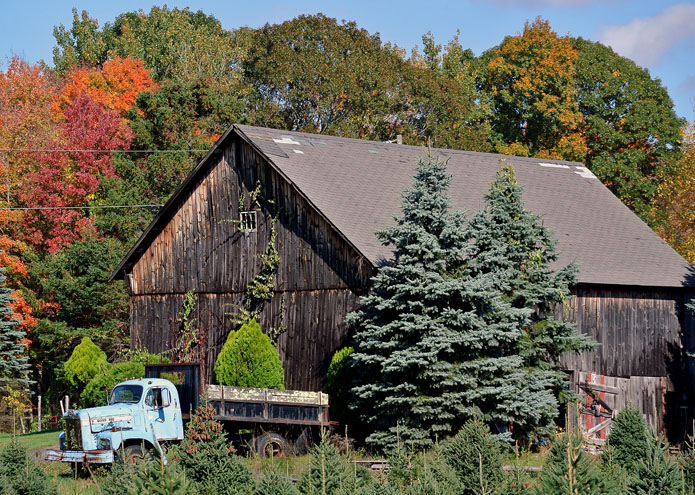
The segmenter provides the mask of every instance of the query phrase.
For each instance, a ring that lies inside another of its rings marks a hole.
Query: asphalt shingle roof
[[[508,164],[514,165],[518,182],[525,187],[526,208],[543,217],[544,224],[552,229],[559,243],[560,263],[576,262],[580,266],[579,283],[663,287],[695,286],[695,270],[616,197],[582,163],[515,157],[486,153],[433,149],[432,153],[438,154],[449,160],[449,171],[453,176],[450,193],[455,207],[469,213],[483,207],[483,197],[498,168]],[[416,162],[428,152],[420,147],[293,132],[239,125],[234,127],[273,163],[358,250],[376,266],[391,256],[390,248],[380,244],[373,232],[392,225],[394,217],[400,214],[402,192],[412,184]]]

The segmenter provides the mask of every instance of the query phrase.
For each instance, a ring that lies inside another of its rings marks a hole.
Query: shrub
[[[324,437],[320,443],[312,448],[309,464],[300,478],[298,488],[302,494],[323,494],[330,495],[360,493],[362,489],[370,484],[370,474],[363,468],[357,467],[340,455],[338,449]]]
[[[676,495],[682,493],[682,474],[679,466],[668,454],[668,445],[662,436],[654,436],[648,439],[646,449],[642,454],[634,467],[635,475],[630,486],[630,492],[635,495]]]
[[[349,395],[352,383],[352,377],[349,369],[348,358],[354,351],[354,347],[345,347],[335,352],[330,363],[326,377],[325,390],[329,394],[331,404],[330,409],[331,419],[337,421],[342,424],[349,424],[351,416],[349,409]]]
[[[172,456],[172,460],[177,460],[194,487],[199,493],[224,495],[243,494],[250,492],[253,486],[253,477],[250,470],[242,459],[234,454],[234,450],[228,440],[221,424],[214,420],[214,409],[209,405],[199,409],[188,424],[184,442],[175,451]]]
[[[269,337],[262,333],[259,325],[254,319],[243,325],[238,331],[230,333],[218,357],[214,368],[216,379],[219,384],[246,387],[254,387],[280,389],[284,389],[284,373],[278,352],[272,344]]]
[[[28,458],[25,448],[19,445],[16,441],[12,441],[0,450],[0,487],[2,495],[55,495],[56,489],[48,478],[34,461]]]
[[[686,444],[686,450],[680,459],[680,463],[683,471],[684,483],[689,491],[688,493],[695,493],[695,436],[688,436]]]
[[[612,425],[612,428],[607,440],[608,452],[603,456],[604,462],[610,454],[612,462],[622,467],[633,474],[638,460],[647,452],[648,435],[647,425],[640,411],[633,406],[629,406],[619,412]]]
[[[87,383],[98,374],[105,371],[110,367],[105,354],[89,337],[84,337],[81,342],[74,349],[69,359],[65,362],[64,367],[65,377],[70,385],[77,387]]]
[[[475,494],[489,491],[501,484],[503,477],[500,441],[492,435],[487,425],[478,420],[468,420],[455,436],[445,442],[441,446],[442,455],[446,462],[451,466],[464,487],[463,494]]]
[[[547,458],[539,479],[537,495],[555,495],[565,493],[609,493],[610,486],[606,481],[603,473],[591,457],[582,450],[582,439],[579,435],[566,434],[556,440]]]
[[[143,363],[131,362],[124,362],[122,363],[116,363],[104,372],[97,375],[89,382],[80,396],[83,407],[90,407],[106,405],[106,397],[104,389],[113,387],[120,382],[133,377],[143,377],[145,373],[145,369]]]

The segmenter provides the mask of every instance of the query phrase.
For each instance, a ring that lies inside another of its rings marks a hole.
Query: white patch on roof
[[[584,178],[596,179],[596,176],[586,167],[581,167],[577,166],[574,168],[578,169],[574,172]]]
[[[280,144],[284,144],[298,145],[302,144],[298,141],[293,140],[290,136],[281,136],[281,139],[273,139],[274,142]]]
[[[549,163],[539,162],[538,164],[543,167],[560,168],[567,169],[571,168],[570,167],[566,165],[553,163]]]
[[[374,154],[378,154],[378,151],[374,150],[369,150],[368,149],[369,153]]]
[[[293,152],[296,153],[300,154],[304,154],[304,152],[300,150],[294,149],[293,148]]]

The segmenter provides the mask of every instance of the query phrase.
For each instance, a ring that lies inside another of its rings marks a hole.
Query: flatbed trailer
[[[200,367],[195,363],[184,364],[159,364],[146,366],[146,378],[167,378],[173,381],[181,398],[182,409],[190,412],[184,415],[184,419],[188,419],[191,412],[196,411],[201,405],[201,398],[215,409],[215,418],[224,424],[237,446],[250,449],[263,457],[275,456],[280,457],[293,453],[305,453],[308,449],[321,435],[323,429],[330,428],[337,423],[329,421],[329,396],[321,392],[251,388],[203,384],[200,378]]]

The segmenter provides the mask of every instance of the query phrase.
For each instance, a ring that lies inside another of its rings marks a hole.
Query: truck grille
[[[65,441],[65,450],[82,450],[82,439],[80,419],[78,416],[71,416],[64,417]]]

